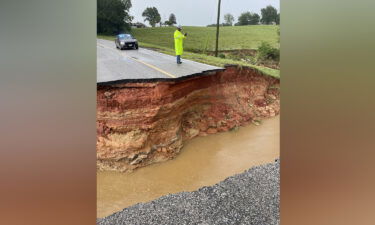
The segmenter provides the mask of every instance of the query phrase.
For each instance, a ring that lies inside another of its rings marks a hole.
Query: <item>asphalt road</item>
[[[112,41],[97,39],[97,83],[114,81],[128,79],[141,79],[164,78],[176,78],[185,76],[210,70],[220,69],[220,68],[188,60],[182,58],[182,64],[178,65],[174,56],[167,55],[143,48],[139,48],[138,50],[120,50],[116,48],[114,41]]]
[[[97,220],[97,225],[188,225],[192,224],[199,225],[227,225],[231,224],[236,225],[276,225],[280,224],[280,214],[279,210],[280,194],[279,186],[280,182],[279,173],[280,162],[276,162],[251,168],[243,173],[230,177],[223,181],[213,186],[205,187],[193,192],[184,192],[168,195],[147,203],[140,203],[113,214],[107,217]]]

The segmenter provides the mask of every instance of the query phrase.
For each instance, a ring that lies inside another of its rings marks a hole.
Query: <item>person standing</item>
[[[183,42],[187,35],[187,33],[183,34],[182,31],[182,26],[178,24],[177,29],[174,34],[175,51],[176,53],[177,60],[177,64],[181,64],[181,56],[183,53]]]

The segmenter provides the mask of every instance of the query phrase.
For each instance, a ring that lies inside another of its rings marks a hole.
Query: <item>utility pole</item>
[[[216,43],[215,56],[218,57],[218,52],[219,36],[219,30],[220,16],[221,0],[218,0],[218,9],[217,24],[216,40]]]

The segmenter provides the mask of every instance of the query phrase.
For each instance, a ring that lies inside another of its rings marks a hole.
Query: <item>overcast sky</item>
[[[130,13],[134,18],[133,22],[140,22],[144,23],[144,17],[141,16],[146,7],[156,7],[160,13],[162,21],[168,20],[170,14],[174,13],[177,19],[177,23],[186,26],[207,26],[205,25],[216,23],[217,7],[218,0],[131,0],[132,4],[132,8],[130,9]],[[279,11],[280,0],[222,0],[221,11],[221,22],[223,22],[223,15],[227,13],[234,15],[236,23],[238,17],[242,12],[249,11],[257,13],[260,15],[261,8],[271,5]]]

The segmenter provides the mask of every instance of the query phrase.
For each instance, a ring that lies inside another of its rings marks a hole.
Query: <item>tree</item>
[[[244,12],[246,13],[242,13],[238,18],[238,22],[237,25],[248,25],[251,17],[251,13],[249,12]]]
[[[277,23],[277,18],[278,12],[277,14],[277,9],[270,5],[265,8],[261,9],[262,18],[261,21],[264,24],[271,24],[273,22]]]
[[[224,19],[225,23],[224,24],[228,26],[232,26],[234,21],[234,16],[229,13],[228,13],[224,15]]]
[[[133,17],[129,15],[129,9],[132,7],[131,0],[97,0],[97,33],[103,34],[107,34],[111,35],[120,33],[121,32],[129,31]]]
[[[280,23],[280,13],[278,13],[276,19],[276,24],[279,25]]]
[[[259,23],[260,16],[258,14],[249,12],[245,12],[241,14],[238,19],[238,23],[235,25],[255,25]]]
[[[155,27],[155,24],[160,23],[161,19],[161,17],[156,7],[147,7],[142,14],[143,17],[145,17],[144,21],[148,21],[151,26],[154,27]]]
[[[255,25],[259,24],[260,18],[260,17],[257,13],[253,13],[252,15],[251,13],[251,19],[250,17],[249,25]]]
[[[176,16],[172,13],[172,15],[171,13],[169,17],[168,24],[170,26],[174,26],[172,25],[177,24],[176,20]]]

